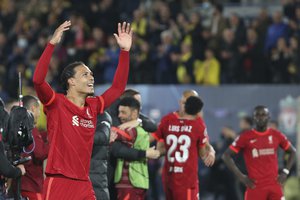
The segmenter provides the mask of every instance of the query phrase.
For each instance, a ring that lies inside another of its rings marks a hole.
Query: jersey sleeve
[[[110,106],[116,99],[120,97],[120,96],[124,91],[125,90],[128,78],[129,70],[129,52],[127,51],[121,51],[120,53],[118,65],[111,87],[104,92],[100,97],[103,98],[104,106],[104,108],[106,108]]]
[[[290,143],[286,136],[282,133],[280,132],[278,132],[278,136],[277,136],[279,140],[279,144],[281,148],[285,151],[289,149],[290,145]]]
[[[246,139],[244,134],[243,134],[239,136],[238,136],[229,147],[230,149],[236,153],[238,153],[240,150],[245,148],[246,144]]]
[[[45,105],[50,105],[53,101],[55,97],[55,93],[51,87],[45,80],[48,70],[49,65],[54,49],[54,45],[53,45],[49,43],[48,44],[42,54],[36,66],[33,78],[34,87],[36,91],[37,95],[41,102]]]
[[[166,121],[166,120],[164,117],[159,124],[158,128],[157,129],[153,134],[152,132],[152,135],[155,139],[156,140],[159,142],[164,142],[164,136],[163,138],[164,129]]]
[[[203,127],[199,130],[196,131],[200,133],[199,136],[198,140],[199,140],[198,144],[199,148],[203,148],[208,141],[208,136],[207,129],[205,126]]]

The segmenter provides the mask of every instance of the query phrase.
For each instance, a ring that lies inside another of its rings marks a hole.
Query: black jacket
[[[2,141],[0,141],[0,175],[4,176],[8,178],[16,178],[22,175],[22,173],[20,169],[11,165],[11,164],[6,157],[4,151],[4,145]]]
[[[101,199],[102,200],[109,200],[108,181],[107,173],[107,169],[109,154],[109,141],[110,133],[111,119],[110,115],[106,112],[102,113],[104,114],[98,116],[96,129],[94,137],[94,142],[90,167],[90,176],[97,200]]]

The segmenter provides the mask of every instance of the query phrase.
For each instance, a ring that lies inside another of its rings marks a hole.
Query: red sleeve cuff
[[[122,50],[121,49],[120,54],[124,55],[128,55],[129,57],[129,51]]]
[[[231,145],[229,147],[233,152],[238,153],[239,151],[239,149]]]
[[[53,93],[51,99],[50,98],[49,102],[46,103],[45,106],[49,106],[54,100],[56,95],[54,91],[52,90]]]
[[[290,146],[290,142],[289,141],[283,149],[285,151],[287,151],[288,150]]]
[[[153,138],[157,141],[160,142],[164,142],[164,140],[163,139],[158,137],[156,134],[157,133],[152,133]]]
[[[101,96],[97,96],[101,103],[99,112],[100,112],[101,115],[104,111],[104,106],[105,102],[103,97]]]
[[[55,48],[55,45],[54,45],[49,42],[47,43],[47,47],[52,48],[52,49]]]
[[[131,141],[133,138],[127,133],[123,130],[120,129],[116,127],[111,127],[112,130],[116,132],[118,132],[116,133],[123,137],[129,141]]]

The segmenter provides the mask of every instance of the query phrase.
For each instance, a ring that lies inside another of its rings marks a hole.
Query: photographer
[[[4,145],[2,140],[3,132],[5,125],[7,122],[8,115],[6,111],[4,109],[4,103],[0,97],[0,180],[3,180],[3,177],[10,178],[15,178],[20,177],[20,176],[25,174],[25,169],[23,165],[19,165],[16,167],[15,167],[10,163],[5,154],[5,150]],[[3,194],[2,192],[3,190],[2,189],[4,182],[5,181],[0,181],[0,199],[1,199]]]

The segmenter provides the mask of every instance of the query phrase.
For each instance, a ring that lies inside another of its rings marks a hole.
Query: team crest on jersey
[[[273,144],[273,140],[272,136],[269,136],[268,138],[269,144]]]
[[[255,147],[252,151],[252,157],[254,158],[259,157],[258,152],[256,148]]]

